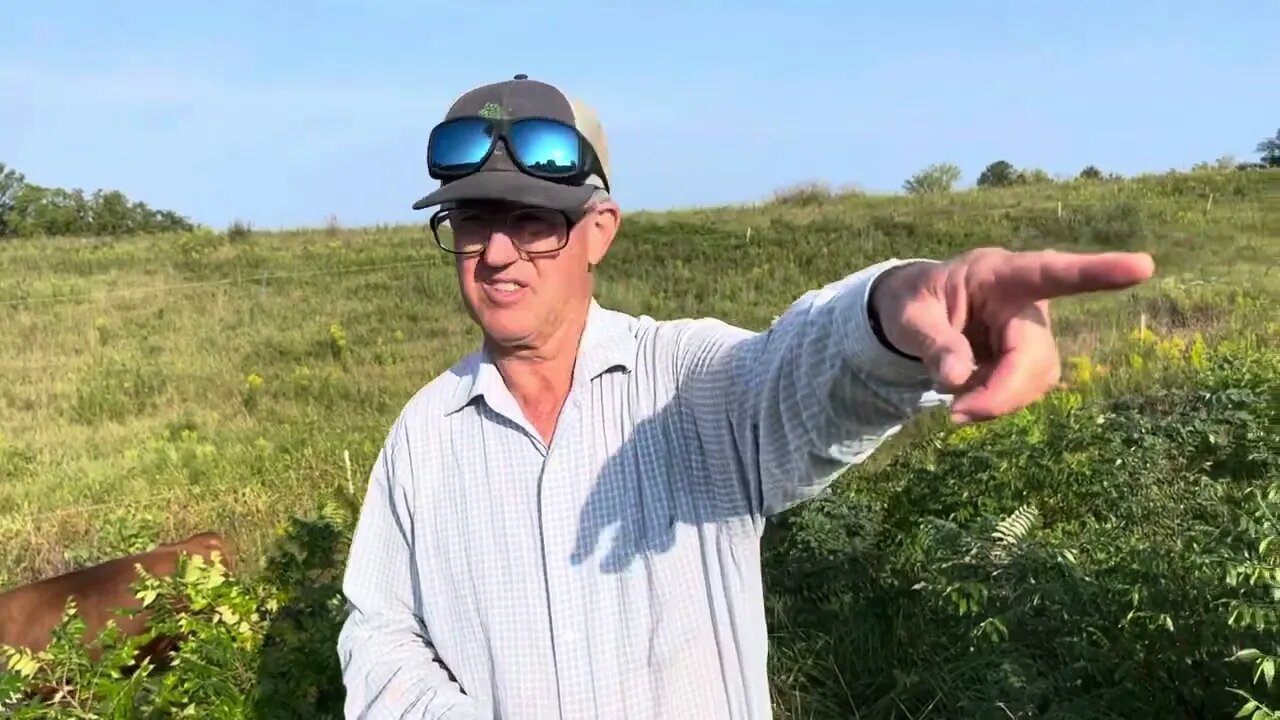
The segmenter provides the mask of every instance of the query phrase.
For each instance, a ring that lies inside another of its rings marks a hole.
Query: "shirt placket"
[[[591,482],[586,473],[592,448],[584,435],[584,399],[591,391],[589,383],[575,384],[566,401],[545,458],[539,484],[540,522],[553,644],[561,702],[561,717],[566,720],[594,717],[595,709],[590,700],[595,693],[592,683],[592,653],[584,622],[584,601],[590,592],[570,561],[581,519],[582,497],[587,490],[580,485]]]

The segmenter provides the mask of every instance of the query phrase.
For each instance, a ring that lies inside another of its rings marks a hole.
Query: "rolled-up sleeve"
[[[935,391],[925,364],[892,352],[874,335],[867,310],[871,284],[882,273],[902,263],[931,260],[893,260],[877,263],[800,297],[763,332],[751,332],[710,318],[687,322],[680,336],[677,373],[687,403],[693,408],[700,435],[710,447],[704,451],[719,455],[741,487],[749,488],[755,509],[763,518],[818,495],[842,471],[866,458],[913,416],[950,398]]]
[[[408,468],[400,438],[394,429],[375,463],[348,556],[343,588],[349,611],[339,636],[337,648],[346,692],[345,718],[403,718],[466,720],[482,717],[475,699],[467,696],[435,652],[416,605],[418,579],[412,557],[408,484],[410,480],[402,475]]]

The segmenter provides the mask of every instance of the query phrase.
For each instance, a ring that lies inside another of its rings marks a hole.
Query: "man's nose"
[[[510,265],[520,258],[520,254],[513,241],[506,233],[500,230],[493,230],[483,253],[485,262],[490,265],[497,266]]]

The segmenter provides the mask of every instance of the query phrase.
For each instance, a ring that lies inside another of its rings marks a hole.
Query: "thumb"
[[[919,356],[928,368],[938,390],[945,392],[954,392],[965,386],[971,379],[976,369],[974,352],[967,338],[960,329],[953,325],[944,303],[934,298],[927,298],[918,301],[904,313],[902,328],[909,337],[908,344],[917,350]]]

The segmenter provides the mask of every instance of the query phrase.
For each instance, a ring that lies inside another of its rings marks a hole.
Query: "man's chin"
[[[509,311],[487,309],[481,318],[480,325],[484,334],[491,342],[507,348],[514,348],[522,346],[532,334],[532,328],[531,324],[516,317],[509,317],[515,314]]]

